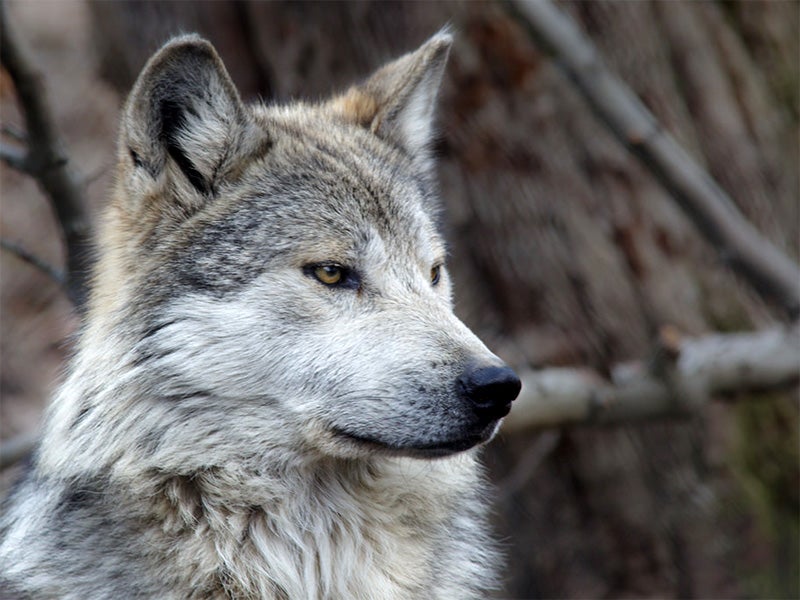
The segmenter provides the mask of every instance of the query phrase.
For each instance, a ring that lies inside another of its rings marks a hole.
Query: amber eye
[[[361,279],[357,271],[353,269],[334,262],[327,262],[323,263],[312,263],[305,265],[302,269],[306,276],[312,277],[322,284],[332,288],[341,288],[355,290],[360,289],[361,283]]]
[[[335,285],[341,282],[344,278],[344,269],[337,265],[319,265],[314,268],[313,275],[322,283],[326,285]]]
[[[437,265],[432,268],[430,274],[431,279],[431,283],[434,287],[439,283],[441,275],[441,265]]]

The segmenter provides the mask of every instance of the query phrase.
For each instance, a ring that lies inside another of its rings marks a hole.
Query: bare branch
[[[34,177],[49,199],[55,213],[64,236],[67,248],[67,286],[68,294],[75,304],[80,307],[85,297],[89,270],[88,259],[89,222],[84,208],[86,204],[81,189],[67,165],[68,160],[56,130],[43,86],[41,75],[33,69],[24,49],[17,38],[15,30],[8,25],[5,3],[0,1],[0,60],[13,81],[24,116],[27,131],[28,151],[24,159],[25,170]],[[14,155],[4,149],[4,160]]]
[[[9,252],[25,262],[33,266],[41,271],[56,282],[59,286],[63,286],[65,282],[64,274],[59,270],[25,249],[20,245],[0,237],[0,248]]]
[[[3,124],[0,128],[0,132],[1,134],[9,137],[15,141],[21,143],[27,143],[27,137],[23,131],[15,125],[7,124]]]
[[[95,168],[92,172],[87,174],[81,179],[80,184],[83,188],[87,188],[91,186],[99,180],[108,170],[108,164],[105,163]]]
[[[504,425],[505,431],[583,424],[600,424],[689,415],[695,412],[715,396],[784,387],[795,384],[800,378],[800,329],[795,328],[777,328],[754,333],[730,334],[716,334],[682,342],[675,350],[674,365],[668,380],[655,374],[642,362],[621,365],[614,369],[609,382],[590,370],[576,368],[550,368],[522,373],[523,389]]]
[[[595,113],[627,148],[643,162],[669,192],[699,230],[718,251],[720,256],[762,296],[779,304],[793,319],[800,315],[800,267],[764,237],[743,217],[729,197],[720,187],[661,126],[630,89],[610,72],[592,43],[577,27],[569,17],[548,0],[508,0],[512,12],[546,51],[552,56],[571,79]]]
[[[11,167],[26,174],[31,174],[27,160],[27,152],[21,147],[0,142],[0,158]]]

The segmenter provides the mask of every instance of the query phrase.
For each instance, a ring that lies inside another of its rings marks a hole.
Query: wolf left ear
[[[187,35],[173,39],[154,55],[143,69],[128,99],[124,114],[122,137],[123,152],[127,151],[136,168],[143,168],[154,180],[166,171],[172,176],[182,177],[199,193],[212,196],[219,179],[223,178],[245,146],[263,142],[264,134],[248,134],[252,127],[241,99],[221,60],[210,43],[195,35]]]
[[[432,138],[436,98],[438,94],[452,41],[452,36],[446,32],[439,32],[418,49],[382,67],[363,84],[353,87],[343,95],[332,100],[330,105],[334,111],[347,120],[367,128],[380,137],[399,146],[411,155],[412,159],[425,161],[427,157],[427,148]]]

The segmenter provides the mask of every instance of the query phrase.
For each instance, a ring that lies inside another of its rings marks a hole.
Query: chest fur
[[[438,597],[433,587],[443,576],[435,570],[440,552],[453,553],[452,545],[465,545],[465,540],[454,540],[457,512],[455,498],[440,487],[434,491],[411,484],[407,477],[402,487],[348,482],[319,481],[289,495],[279,494],[265,502],[247,504],[214,498],[205,491],[209,482],[199,478],[178,477],[165,482],[162,489],[158,531],[150,534],[164,554],[174,558],[157,565],[168,588],[192,591],[193,598],[313,599],[331,598],[398,599]]]

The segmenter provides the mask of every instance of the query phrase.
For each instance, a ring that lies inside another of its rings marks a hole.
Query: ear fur
[[[431,38],[417,50],[403,56],[379,69],[364,83],[353,88],[331,102],[332,109],[346,119],[367,128],[380,137],[403,148],[416,160],[426,161],[428,146],[432,137],[436,101],[453,38],[447,31],[442,31]]]
[[[253,145],[253,137],[263,140],[263,136],[248,135],[249,118],[237,91],[221,60],[210,43],[196,35],[186,35],[171,40],[155,54],[145,66],[128,99],[124,113],[122,142],[136,168],[143,168],[155,180],[165,171],[176,172],[168,168],[170,160],[196,191],[205,196],[213,195],[219,179],[224,176],[233,158],[240,153],[244,144]]]

